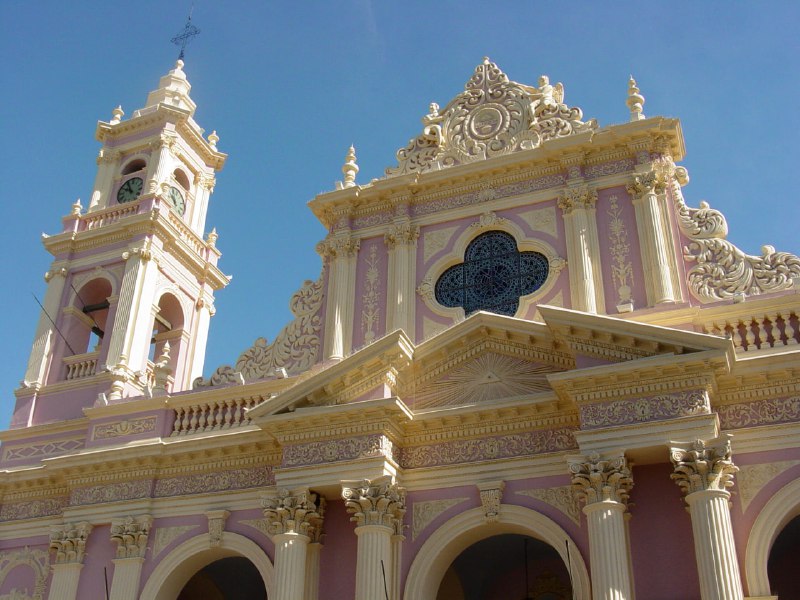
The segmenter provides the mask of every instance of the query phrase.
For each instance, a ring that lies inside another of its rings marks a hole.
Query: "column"
[[[729,510],[730,493],[727,489],[733,486],[733,477],[738,468],[733,464],[730,436],[724,436],[708,443],[698,440],[692,443],[674,443],[669,452],[675,469],[672,478],[686,495],[686,500],[691,518],[702,600],[742,600],[743,593]]]
[[[679,301],[680,295],[677,279],[677,268],[672,234],[667,217],[663,212],[660,197],[664,197],[665,187],[663,180],[653,170],[633,177],[633,181],[627,185],[627,190],[633,199],[642,258],[645,271],[649,276],[645,278],[649,305]]]
[[[584,512],[587,516],[590,547],[590,562],[593,600],[630,600],[634,597],[628,550],[625,516],[629,494],[633,484],[631,473],[623,455],[603,459],[596,452],[586,457],[577,457],[570,459],[569,467],[572,474],[572,484],[579,499],[585,502]]]
[[[415,337],[414,308],[415,294],[416,254],[417,240],[419,236],[419,227],[411,225],[408,219],[408,207],[406,203],[397,207],[396,212],[401,216],[383,237],[388,249],[388,271],[387,316],[386,331],[390,332],[401,328],[413,341]]]
[[[162,133],[161,137],[156,141],[152,142],[150,146],[151,147],[152,157],[148,164],[146,186],[146,193],[158,193],[160,184],[165,181],[170,173],[173,162],[170,157],[173,147],[176,142],[175,137]]]
[[[315,598],[317,594],[319,569],[317,547],[310,552],[316,553],[316,565],[310,565],[309,546],[312,540],[317,544],[320,538],[324,515],[324,500],[307,490],[288,491],[280,490],[277,494],[264,498],[262,502],[265,517],[275,545],[275,583],[274,600],[303,600],[307,598]],[[315,569],[314,574],[308,571],[309,566]],[[311,581],[310,575],[314,575],[316,581]]]
[[[114,567],[113,578],[110,591],[110,600],[137,600],[142,566],[144,562],[148,538],[151,528],[153,518],[148,515],[134,517],[130,516],[124,519],[111,521],[111,541],[117,544],[116,557],[113,561]]]
[[[600,255],[596,218],[597,191],[584,186],[568,188],[557,203],[564,215],[572,309],[593,313],[605,313],[605,302],[603,292],[602,276],[599,260]]]
[[[44,384],[48,359],[51,353],[53,342],[53,336],[57,335],[53,322],[58,319],[67,275],[67,269],[61,268],[48,271],[45,275],[45,280],[48,284],[43,303],[43,309],[40,315],[33,344],[24,379],[27,386]]]
[[[395,573],[399,560],[394,560],[399,549],[395,546],[393,553],[392,538],[401,530],[405,509],[405,489],[395,484],[390,476],[383,476],[374,480],[350,481],[342,482],[342,493],[347,511],[352,515],[350,519],[358,524],[354,531],[358,537],[357,548],[356,585],[355,600],[378,600],[385,597],[391,588],[393,595],[399,586],[397,580],[399,573]],[[400,599],[390,595],[390,600]]]
[[[119,160],[121,156],[120,151],[114,151],[104,147],[101,149],[97,159],[98,169],[89,205],[87,209],[88,212],[108,207],[109,203],[109,199],[112,189],[112,184],[119,168]]]
[[[82,522],[77,524],[66,524],[51,530],[50,541],[50,550],[55,552],[55,558],[52,568],[53,572],[48,596],[48,600],[75,600],[84,559],[86,542],[93,527],[87,522]]]
[[[360,247],[360,240],[353,238],[348,228],[335,234],[319,244],[317,249],[327,262],[330,268],[328,275],[328,298],[326,312],[324,359],[342,359],[350,354],[352,350],[353,321],[355,297],[356,256]]]

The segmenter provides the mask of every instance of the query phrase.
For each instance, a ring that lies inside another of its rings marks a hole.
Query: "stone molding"
[[[480,483],[477,485],[484,514],[484,519],[486,523],[493,523],[499,521],[502,504],[502,497],[505,486],[505,481],[496,481],[492,482]]]
[[[516,494],[533,498],[555,507],[571,519],[576,525],[580,525],[581,517],[581,510],[571,486],[561,486],[557,487],[537,488],[516,491]]]
[[[596,452],[586,456],[572,457],[568,459],[570,472],[572,476],[572,487],[578,499],[584,502],[587,506],[598,502],[616,502],[627,506],[633,483],[632,474],[624,455],[613,456],[606,459]]]
[[[49,549],[55,553],[55,564],[82,564],[85,556],[85,546],[92,529],[92,525],[86,521],[73,524],[67,524],[51,528]]]
[[[674,468],[674,472],[671,477],[686,495],[700,491],[713,490],[725,492],[734,485],[734,474],[739,470],[732,461],[731,435],[725,435],[707,442],[702,440],[686,443],[672,442],[670,450],[670,455]]]
[[[204,513],[208,520],[208,528],[209,542],[211,547],[217,547],[221,545],[223,535],[225,531],[225,526],[227,519],[230,515],[230,512],[226,510],[215,510]]]
[[[155,528],[155,537],[152,549],[151,558],[156,558],[177,539],[186,533],[198,528],[198,525],[183,525],[185,526],[162,527]]]
[[[613,426],[671,419],[702,414],[710,414],[711,410],[708,394],[705,390],[688,390],[677,392],[636,398],[580,405],[580,413],[582,429],[587,430]]]
[[[308,537],[310,541],[317,542],[321,540],[325,508],[325,499],[306,489],[291,491],[282,488],[274,494],[263,498],[261,502],[270,535],[276,535],[290,533],[302,535]]]
[[[402,534],[403,519],[406,511],[406,490],[395,483],[392,477],[387,475],[373,480],[347,481],[342,482],[342,494],[347,512],[352,515],[350,520],[354,522],[359,526],[374,525],[379,525],[391,528],[396,534]]]
[[[150,515],[143,515],[137,517],[129,516],[123,519],[117,520],[112,520],[111,527],[111,541],[117,545],[116,558],[120,559],[135,558],[144,558],[147,548],[147,544],[152,525],[153,519]]]

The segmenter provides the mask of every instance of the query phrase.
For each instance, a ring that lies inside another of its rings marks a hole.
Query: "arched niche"
[[[407,576],[404,595],[405,600],[416,600],[422,598],[436,598],[439,586],[451,564],[465,549],[484,539],[506,533],[517,533],[543,541],[555,549],[565,564],[571,565],[572,584],[576,600],[588,600],[590,596],[590,579],[585,563],[574,542],[560,526],[547,517],[533,510],[519,506],[503,504],[497,522],[486,524],[483,510],[479,508],[472,509],[452,518],[437,529],[423,545],[415,557]],[[569,558],[566,552],[569,546]]]
[[[185,585],[193,575],[208,565],[220,559],[239,556],[248,559],[259,572],[264,582],[268,597],[272,597],[274,586],[274,567],[266,553],[253,541],[241,535],[225,531],[218,546],[212,546],[208,534],[201,534],[190,539],[178,546],[162,559],[149,577],[139,597],[140,600],[176,600]]]

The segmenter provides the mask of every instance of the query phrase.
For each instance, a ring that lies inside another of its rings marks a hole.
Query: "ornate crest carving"
[[[307,370],[316,363],[320,345],[320,337],[321,321],[318,313],[322,305],[323,295],[323,277],[314,282],[307,279],[302,288],[291,297],[290,308],[296,318],[283,329],[271,344],[264,338],[258,338],[251,347],[240,355],[234,367],[224,365],[218,368],[208,379],[198,378],[194,381],[193,388],[205,387],[263,379],[273,374],[280,368],[285,368],[289,375],[295,375]]]
[[[458,95],[440,112],[437,103],[430,104],[430,112],[422,120],[424,127],[422,134],[410,141],[408,145],[397,152],[398,167],[386,169],[387,176],[435,170],[537,147],[546,141],[598,128],[595,121],[582,122],[582,110],[564,105],[564,89],[562,84],[551,85],[547,76],[541,76],[538,87],[527,86],[511,81],[489,58],[484,58],[466,85],[464,91]]]

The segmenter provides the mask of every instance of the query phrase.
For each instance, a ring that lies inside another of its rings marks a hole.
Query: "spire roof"
[[[175,67],[160,79],[158,88],[148,94],[145,108],[149,108],[161,103],[188,111],[190,116],[194,114],[196,105],[189,95],[191,86],[183,70],[184,61],[179,59],[175,62]]]

